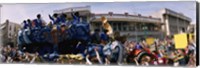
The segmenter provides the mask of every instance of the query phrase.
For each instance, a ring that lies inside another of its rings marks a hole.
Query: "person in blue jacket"
[[[97,55],[95,51],[97,51],[99,53],[100,59],[99,63],[102,64],[106,63],[105,62],[105,59],[106,57],[103,51],[103,48],[104,46],[100,44],[90,44],[87,49],[87,53],[85,54],[89,55],[90,58],[95,58],[93,57],[97,58]]]
[[[138,42],[135,47],[137,49],[143,49],[142,44],[141,46]]]
[[[37,17],[37,19],[34,19],[33,22],[35,23],[35,27],[39,29],[46,27],[43,25],[45,23],[43,19],[42,21],[42,18],[40,14],[38,14]]]
[[[63,13],[62,13],[60,17],[61,23],[61,24],[66,25],[67,23],[67,15]]]
[[[109,43],[109,35],[108,37],[107,32],[109,31],[104,29],[100,36],[101,40],[101,43],[102,41],[105,45],[108,41]]]
[[[24,27],[23,25],[23,29],[27,29],[29,26],[26,20],[24,20],[23,23]]]
[[[94,43],[100,44],[100,30],[99,29],[95,29],[94,35],[93,33],[91,36],[91,40],[92,38],[91,42]]]
[[[29,28],[32,29],[32,21],[29,19],[27,19],[27,23]]]
[[[80,21],[80,17],[79,12],[76,12],[71,14],[73,18],[72,24],[78,24]]]
[[[56,14],[53,14],[53,16],[49,15],[49,17],[52,21],[54,25],[60,25],[61,20],[58,15],[59,14],[54,13]]]

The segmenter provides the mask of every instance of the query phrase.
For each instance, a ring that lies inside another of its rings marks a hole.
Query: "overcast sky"
[[[2,4],[3,6],[1,10],[1,18],[2,16],[1,22],[5,22],[6,19],[8,19],[13,22],[20,23],[24,20],[29,18],[30,19],[34,19],[38,13],[40,13],[45,21],[48,22],[50,21],[48,17],[48,14],[53,14],[53,11],[56,10],[72,7],[79,7],[89,5],[91,6],[91,9],[92,13],[107,13],[110,11],[114,12],[115,13],[120,13],[129,12],[129,14],[132,14],[139,13],[143,15],[148,16],[157,11],[158,11],[163,8],[168,8],[177,12],[183,13],[185,15],[191,18],[192,19],[192,23],[196,23],[196,2],[192,1],[181,2],[175,1],[177,2],[124,2],[118,3],[114,2],[110,3],[85,3],[53,3],[35,4],[30,4],[32,3],[26,4]]]

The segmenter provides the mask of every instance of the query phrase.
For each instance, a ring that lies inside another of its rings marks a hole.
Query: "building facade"
[[[101,29],[101,16],[105,16],[108,19],[109,25],[110,23],[113,28],[114,33],[115,32],[119,32],[121,34],[119,35],[124,35],[128,36],[128,39],[139,40],[139,39],[151,36],[151,37],[155,37],[159,38],[164,37],[164,34],[161,29],[161,25],[165,25],[162,23],[160,18],[154,18],[150,16],[142,16],[141,14],[135,15],[131,15],[126,12],[123,14],[114,14],[113,12],[109,12],[104,14],[99,14],[91,13],[90,8],[90,6],[85,6],[83,7],[75,7],[58,10],[55,10],[54,13],[58,13],[59,14],[63,13],[67,14],[68,17],[71,18],[71,13],[74,12],[78,11],[79,12],[81,17],[82,17],[82,20],[84,20],[90,23],[91,27],[91,30],[93,33],[94,29]]]
[[[18,31],[21,26],[20,25],[13,22],[11,22],[7,20],[6,22],[0,25],[0,31],[1,31],[0,35],[1,41],[1,45],[5,46],[6,45],[9,43],[11,43],[16,46],[17,42]]]
[[[128,36],[128,39],[133,40],[139,40],[143,38],[149,37],[162,38],[164,37],[164,34],[161,29],[161,25],[164,25],[161,23],[161,19],[157,18],[152,18],[150,15],[149,17],[140,15],[141,14],[137,15],[129,15],[129,14],[125,12],[124,14],[115,14],[112,12],[108,12],[110,13],[100,14],[96,14],[94,15],[94,19],[90,22],[95,28],[93,29],[97,29],[101,28],[101,17],[104,16],[107,18],[109,23],[112,27],[114,32],[119,32],[121,36],[122,35]]]
[[[157,12],[152,14],[153,17],[161,18],[162,23],[166,24],[162,26],[163,32],[164,30],[166,35],[171,35],[176,34],[182,32],[186,32],[187,29],[190,24],[191,20],[190,18],[186,16],[181,13],[176,12],[166,8],[163,9]]]

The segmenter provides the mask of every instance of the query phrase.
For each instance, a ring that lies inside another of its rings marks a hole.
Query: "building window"
[[[142,24],[142,31],[148,30],[148,25],[146,24]]]
[[[117,29],[117,24],[114,22],[112,22],[112,27],[115,32]]]
[[[9,30],[11,30],[11,25],[10,28]]]
[[[129,27],[129,31],[132,31],[132,27],[130,25]]]
[[[127,22],[122,22],[123,31],[127,31]]]
[[[123,31],[126,31],[126,27],[123,27]]]
[[[113,30],[116,31],[118,29],[115,27],[113,27]]]
[[[11,37],[11,33],[9,33],[10,38]]]
[[[18,31],[17,30],[17,27],[15,26],[14,32]]]
[[[121,23],[118,23],[118,30],[121,31]]]
[[[139,21],[136,25],[137,30],[140,31],[142,30],[142,23],[141,25]]]
[[[100,22],[97,22],[95,25],[98,27],[101,25]]]

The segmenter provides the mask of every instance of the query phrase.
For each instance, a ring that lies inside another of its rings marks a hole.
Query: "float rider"
[[[42,18],[40,14],[38,14],[37,17],[37,19],[34,19],[33,22],[35,23],[35,27],[39,29],[41,29],[45,26],[43,26],[44,22],[44,20],[42,20]]]

